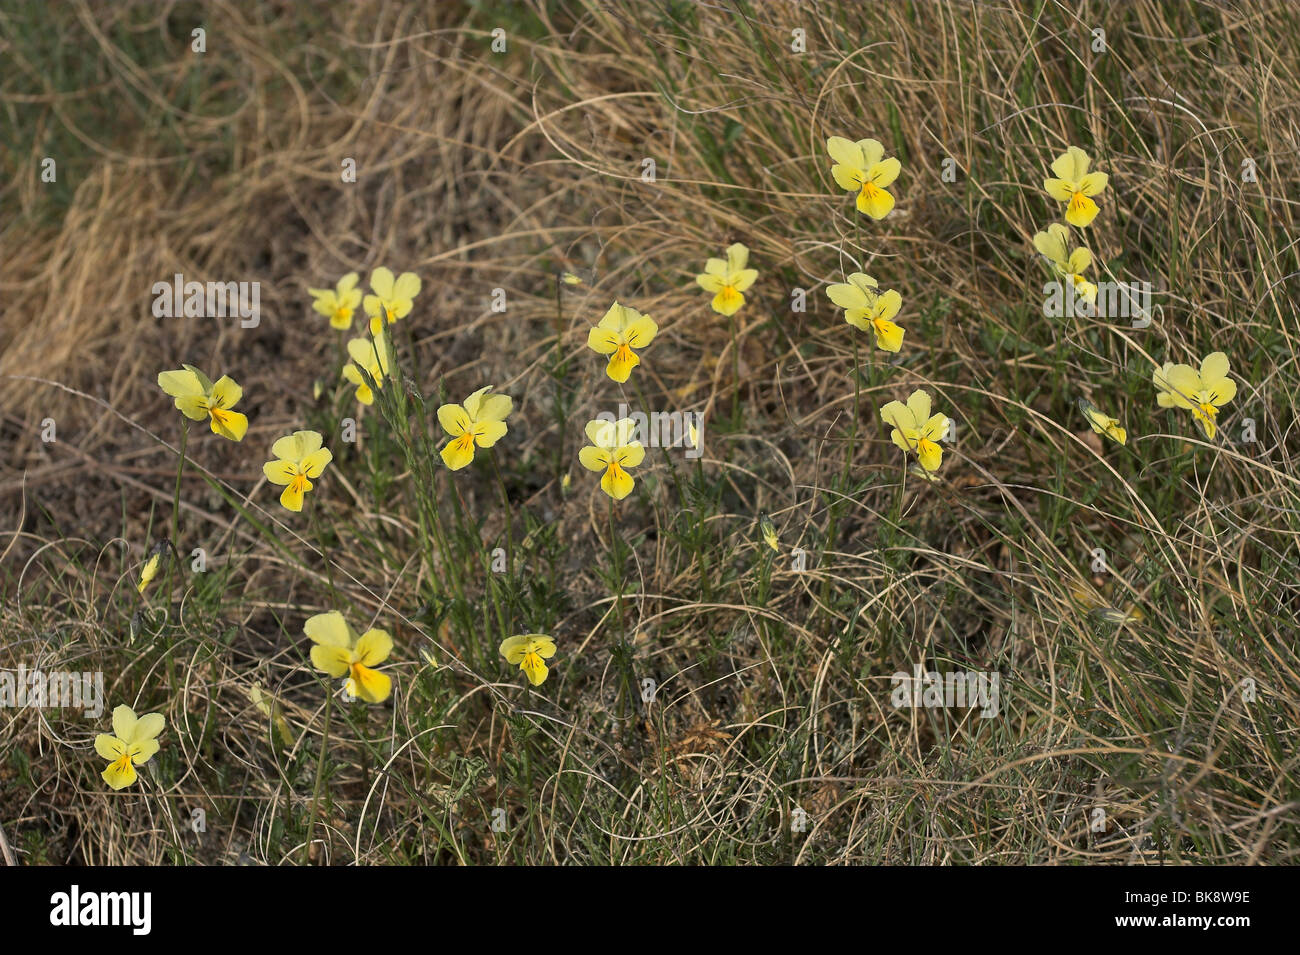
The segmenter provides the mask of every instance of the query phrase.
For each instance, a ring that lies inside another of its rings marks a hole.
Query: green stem
[[[303,859],[304,864],[310,864],[310,853],[320,797],[323,785],[325,763],[329,737],[332,712],[333,688],[327,684],[328,688],[321,746],[318,761]]]
[[[311,509],[311,515],[310,519],[325,566],[327,581],[333,605],[337,610],[339,603],[338,594],[335,586],[332,569],[332,564],[329,557],[324,534],[324,529],[321,525],[316,507],[309,505]]]
[[[737,324],[734,315],[728,317],[732,340],[734,385],[731,418],[733,427],[739,427],[739,406],[740,398],[739,394],[741,383]]]
[[[176,479],[174,489],[171,540],[172,551],[168,569],[166,593],[168,610],[170,615],[172,591],[175,570],[180,558],[179,534],[180,494],[190,427],[188,418],[184,425],[179,453]],[[175,686],[174,651],[174,638],[169,614],[166,641],[166,650],[165,663],[170,685]]]
[[[513,567],[513,513],[507,488],[495,452],[495,448],[489,448],[489,457],[492,464],[505,513],[506,545],[506,570],[507,580],[512,579]]]

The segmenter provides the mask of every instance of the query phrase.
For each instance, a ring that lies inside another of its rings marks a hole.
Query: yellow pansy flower
[[[846,322],[864,331],[874,331],[877,347],[882,350],[895,353],[900,351],[905,331],[892,320],[901,309],[902,299],[896,290],[887,290],[876,297],[870,306],[863,308],[850,308],[845,311]]]
[[[322,434],[314,431],[297,431],[276,441],[270,450],[274,459],[264,464],[263,470],[268,482],[285,487],[280,497],[280,502],[285,508],[295,512],[302,511],[304,495],[313,488],[310,478],[318,478],[332,458],[332,452],[322,447]]]
[[[1208,439],[1213,439],[1217,431],[1216,419],[1219,409],[1236,395],[1237,385],[1228,375],[1229,360],[1223,352],[1214,352],[1205,357],[1198,371],[1187,365],[1167,363],[1153,373],[1153,381],[1158,390],[1157,400],[1160,407],[1176,407],[1190,409]]]
[[[631,440],[637,423],[628,417],[615,422],[604,420],[592,420],[586,425],[585,432],[592,444],[581,448],[578,458],[584,467],[593,472],[604,472],[601,481],[601,488],[615,500],[621,500],[630,494],[634,486],[634,480],[626,469],[641,465],[646,451],[639,441]]]
[[[553,657],[556,651],[556,646],[552,638],[543,634],[527,634],[513,636],[503,641],[498,649],[510,665],[518,665],[533,686],[541,685],[547,677],[549,670],[544,660]]]
[[[113,790],[120,790],[134,783],[137,778],[136,767],[144,764],[160,749],[156,738],[165,727],[164,717],[158,713],[147,714],[138,718],[129,706],[119,705],[112,712],[112,734],[98,734],[93,745],[98,755],[110,761],[109,765],[100,775]]]
[[[895,199],[887,189],[897,178],[902,168],[898,158],[883,159],[884,148],[878,140],[865,139],[854,142],[844,138],[832,136],[827,141],[827,150],[834,163],[830,172],[841,189],[858,193],[856,204],[859,211],[877,220],[883,219],[894,208]]]
[[[157,575],[161,567],[162,557],[164,552],[168,546],[166,542],[160,542],[152,550],[142,569],[140,579],[137,586],[138,593],[142,594]]]
[[[363,369],[373,381],[376,388],[382,388],[389,371],[388,341],[386,335],[381,332],[374,335],[373,339],[360,337],[349,340],[347,349],[351,362],[344,366],[342,374],[345,379],[356,386],[356,396],[358,401],[365,405],[371,405],[374,400],[374,391],[359,369]]]
[[[406,272],[395,278],[392,271],[385,267],[379,267],[372,272],[370,279],[371,294],[364,296],[363,307],[370,320],[370,328],[373,335],[383,330],[385,323],[393,323],[407,316],[413,308],[413,300],[421,289],[421,282],[418,276],[411,272]]]
[[[507,432],[506,418],[512,410],[512,397],[505,395],[488,395],[493,386],[489,385],[471,394],[462,405],[452,404],[441,405],[437,413],[439,422],[451,439],[439,453],[450,470],[459,470],[473,461],[475,447],[490,448]]]
[[[1095,432],[1111,438],[1121,445],[1125,445],[1127,437],[1126,430],[1119,426],[1118,419],[1106,415],[1084,398],[1079,398],[1078,406]]]
[[[745,299],[742,293],[750,288],[759,276],[757,270],[747,268],[749,249],[741,243],[735,243],[726,250],[725,259],[711,258],[707,260],[704,272],[696,277],[697,284],[705,291],[715,293],[711,305],[715,312],[730,317],[743,306]]]
[[[915,452],[921,465],[926,471],[933,472],[941,466],[942,450],[938,442],[947,436],[950,420],[943,414],[931,414],[931,397],[926,391],[918,389],[913,392],[905,404],[894,400],[881,408],[880,417],[885,423],[893,426],[890,439],[901,449]]]
[[[1078,295],[1095,306],[1098,290],[1097,286],[1087,281],[1082,274],[1092,265],[1093,257],[1088,249],[1080,247],[1072,251],[1068,249],[1069,231],[1064,225],[1056,223],[1049,226],[1046,231],[1036,233],[1033,238],[1034,247],[1049,260],[1058,276],[1069,281]]]
[[[853,309],[866,309],[873,305],[880,293],[877,280],[868,274],[856,272],[848,275],[846,283],[832,284],[827,287],[827,296],[835,305],[846,310]]]
[[[1090,159],[1082,149],[1071,146],[1050,165],[1057,177],[1044,180],[1044,189],[1054,199],[1068,203],[1065,219],[1068,223],[1081,228],[1088,226],[1098,214],[1098,207],[1091,197],[1099,195],[1106,189],[1109,175],[1099,172],[1088,173]]]
[[[324,289],[308,288],[308,292],[313,296],[313,310],[329,318],[331,327],[345,330],[351,327],[355,310],[362,300],[362,292],[357,286],[359,279],[358,273],[350,272],[341,278],[334,289]]]
[[[314,643],[310,655],[313,666],[333,678],[348,677],[344,690],[347,694],[370,703],[382,702],[390,695],[392,684],[390,676],[373,669],[389,657],[393,647],[392,639],[386,631],[372,628],[358,637],[338,611],[314,615],[304,623],[304,632]]]
[[[183,365],[183,370],[166,371],[158,375],[158,384],[167,394],[175,399],[175,406],[190,420],[210,419],[212,432],[234,441],[242,441],[248,426],[246,415],[230,410],[242,398],[242,388],[228,376],[223,376],[215,384],[196,368],[189,365]]]
[[[659,328],[649,316],[643,315],[634,309],[615,302],[589,334],[588,346],[599,354],[611,356],[607,366],[607,374],[613,380],[620,383],[626,382],[633,368],[641,362],[634,349],[646,347],[654,338]]]
[[[1088,612],[1091,617],[1115,625],[1142,621],[1146,615],[1135,604],[1129,603],[1122,609],[1108,604],[1106,599],[1098,594],[1090,587],[1076,585],[1070,593]]]

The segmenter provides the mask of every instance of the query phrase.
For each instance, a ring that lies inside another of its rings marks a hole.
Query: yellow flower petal
[[[850,192],[859,190],[865,179],[865,174],[861,168],[853,165],[838,164],[831,167],[832,177],[840,188]]]
[[[176,398],[175,404],[185,417],[195,421],[208,419],[209,415],[206,395],[188,395]]]
[[[743,305],[745,300],[743,295],[732,286],[724,286],[711,301],[711,306],[715,312],[729,317],[735,314]]]
[[[375,295],[382,299],[387,299],[393,297],[395,281],[392,271],[385,267],[379,267],[372,272],[369,284]]]
[[[317,644],[312,646],[310,653],[310,657],[314,666],[319,670],[334,678],[342,677],[348,673],[352,660],[352,655],[346,647],[328,646]]]
[[[138,745],[155,739],[163,730],[165,726],[165,719],[161,713],[150,713],[141,717],[136,721],[132,737],[121,737],[122,741],[129,745],[134,744]]]
[[[619,448],[612,456],[613,460],[617,461],[621,468],[629,468],[638,466],[643,462],[645,455],[645,448],[638,442],[633,442]]]
[[[530,635],[517,635],[508,638],[500,644],[499,651],[511,665],[518,665],[522,660],[527,646],[530,641]]]
[[[596,447],[611,450],[617,447],[619,430],[616,422],[606,419],[595,419],[588,422],[584,429],[587,437]]]
[[[918,458],[921,465],[926,471],[936,471],[941,466],[942,448],[938,443],[923,438],[918,444]]]
[[[197,376],[190,370],[175,370],[160,373],[157,380],[160,387],[169,395],[176,398],[198,396],[203,396],[205,391]]]
[[[1080,228],[1087,227],[1095,218],[1099,211],[1097,204],[1081,192],[1077,192],[1072,195],[1068,205],[1065,217],[1067,222]]]
[[[891,289],[885,292],[878,297],[872,306],[872,319],[878,321],[882,320],[887,321],[893,319],[900,311],[902,302],[901,295],[896,291]]]
[[[886,190],[878,187],[869,180],[864,182],[857,198],[857,207],[859,211],[868,215],[877,221],[885,218],[894,207],[895,203],[894,197]]]
[[[349,647],[354,643],[354,635],[342,614],[335,610],[310,617],[305,621],[303,631],[315,643],[326,646]]]
[[[123,704],[114,708],[111,719],[114,735],[128,747],[134,736],[137,719],[135,713],[129,706]]]
[[[1059,201],[1066,202],[1070,201],[1074,191],[1071,187],[1071,183],[1061,179],[1045,179],[1043,185],[1045,190],[1050,197]]]
[[[243,392],[242,388],[228,376],[223,376],[215,383],[209,396],[209,403],[210,407],[226,409],[232,408],[242,398]]]
[[[271,457],[294,463],[300,461],[307,452],[303,450],[298,432],[276,440],[272,446],[271,451]]]
[[[579,460],[583,467],[590,471],[597,472],[604,472],[611,459],[611,452],[605,449],[591,446],[583,446],[579,452]]]
[[[1040,253],[1059,266],[1065,266],[1068,256],[1067,252],[1068,232],[1065,226],[1055,222],[1045,231],[1036,233],[1033,238],[1033,244]],[[1063,201],[1068,201],[1069,195],[1068,190]]]
[[[643,348],[650,344],[657,334],[658,328],[657,324],[648,316],[641,316],[628,324],[623,331],[623,339],[631,348]]]
[[[367,667],[374,667],[386,660],[392,651],[393,645],[391,637],[386,630],[378,629],[372,629],[365,632],[358,640],[355,649],[355,655],[356,661]]]
[[[133,784],[137,778],[137,773],[130,759],[123,757],[111,763],[100,775],[113,790],[120,790]]]
[[[884,146],[877,140],[869,138],[857,141],[856,145],[859,149],[862,160],[862,168],[869,171],[881,163],[884,152]]]
[[[1215,352],[1206,356],[1201,363],[1200,370],[1200,376],[1204,386],[1208,387],[1210,382],[1218,382],[1226,378],[1229,370],[1229,360],[1224,352]]]
[[[1106,189],[1108,182],[1108,174],[1100,172],[1094,172],[1080,178],[1078,182],[1079,190],[1087,197],[1097,196]]]
[[[832,160],[837,163],[849,166],[865,167],[867,163],[861,147],[856,143],[845,138],[836,136],[828,137],[826,144],[827,151]]]
[[[107,734],[100,734],[95,737],[94,746],[97,754],[106,760],[113,761],[124,755],[126,751],[126,745],[115,736]]]
[[[1071,182],[1077,182],[1086,176],[1090,163],[1090,159],[1082,149],[1071,145],[1067,150],[1055,159],[1051,165],[1053,172],[1062,179]]]
[[[292,512],[301,512],[303,505],[305,493],[310,489],[311,485],[301,478],[297,478],[285,487],[279,498],[281,505]]]
[[[916,428],[918,423],[909,408],[900,401],[894,400],[883,406],[880,410],[880,417],[883,422],[897,428]]]
[[[210,413],[212,422],[211,426],[214,433],[226,438],[237,442],[242,441],[247,431],[248,423],[246,416],[242,413],[218,409],[211,409]]]
[[[141,740],[130,747],[131,759],[134,765],[141,766],[148,762],[160,749],[160,743],[155,739],[150,738]]]
[[[724,285],[723,277],[715,274],[711,274],[706,272],[696,276],[696,282],[704,291],[715,294],[721,291]]]
[[[463,468],[472,462],[474,455],[474,437],[472,432],[466,431],[459,436],[451,439],[440,451],[440,456],[449,469],[455,471]]]
[[[903,429],[896,428],[891,431],[891,440],[897,447],[906,452],[915,452],[917,449],[918,439],[915,429],[906,429],[906,433]]]
[[[278,486],[288,485],[297,475],[297,469],[295,464],[284,460],[274,460],[263,464],[263,472],[269,482]]]
[[[399,300],[411,300],[421,292],[421,281],[415,273],[405,272],[398,277],[393,288],[392,297]]]
[[[621,345],[611,357],[606,369],[608,377],[618,383],[625,383],[630,376],[631,372],[640,362],[639,356],[625,345]]]
[[[905,332],[901,327],[889,320],[877,320],[873,323],[876,336],[877,347],[884,351],[895,353],[900,352]]]
[[[901,171],[901,162],[896,158],[891,158],[878,162],[867,169],[867,178],[879,188],[884,189],[891,185],[898,177]]]
[[[521,663],[521,668],[533,686],[541,685],[548,675],[549,669],[537,653],[527,653]]]
[[[599,354],[611,354],[619,348],[621,343],[621,335],[607,328],[596,326],[589,331],[588,346]]]
[[[348,693],[370,703],[379,703],[386,699],[391,693],[391,679],[388,675],[356,663],[351,669],[351,677],[348,682],[347,689]]]
[[[298,465],[309,478],[315,478],[320,476],[324,469],[332,460],[332,452],[324,447],[319,449],[305,456]]]
[[[482,448],[492,448],[496,442],[507,433],[507,425],[502,421],[489,420],[480,422],[477,426],[477,432],[475,440],[478,446]]]
[[[472,421],[467,410],[458,404],[446,404],[439,407],[437,413],[439,421],[445,432],[453,437],[457,437],[467,432],[472,425]]]
[[[615,462],[611,462],[601,480],[601,487],[609,495],[616,500],[622,500],[630,494],[634,487],[634,479]]]
[[[735,290],[742,293],[749,289],[757,279],[759,273],[754,269],[743,269],[734,274],[735,281],[731,284]]]
[[[909,397],[906,404],[912,415],[916,427],[919,427],[931,418],[931,398],[927,391],[916,389]]]

